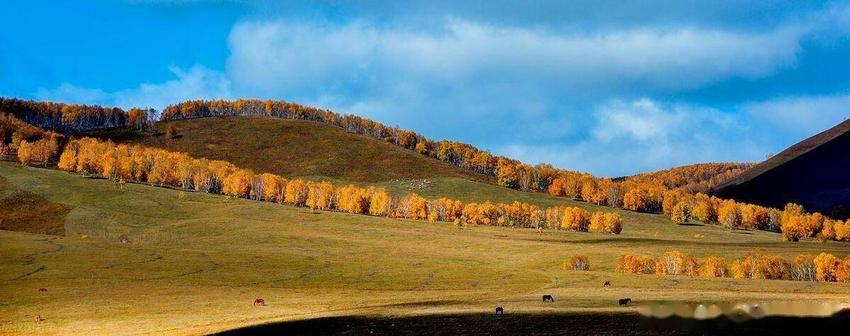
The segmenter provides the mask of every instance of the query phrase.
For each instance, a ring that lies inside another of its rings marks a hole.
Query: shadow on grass
[[[655,319],[646,318],[636,314],[512,314],[508,312],[502,316],[490,314],[454,314],[395,317],[344,316],[257,325],[222,332],[216,335],[264,335],[268,334],[303,335],[619,335],[809,335],[813,335],[823,331],[831,334],[850,326],[850,314],[846,311],[827,318],[770,317],[738,323],[724,317],[711,320],[695,320],[679,318]]]

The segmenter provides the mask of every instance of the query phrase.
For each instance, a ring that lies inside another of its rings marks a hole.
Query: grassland
[[[193,156],[224,160],[260,172],[269,172],[291,177],[331,181],[338,185],[350,184],[381,187],[392,193],[400,195],[413,192],[430,199],[446,197],[467,202],[480,202],[509,203],[517,201],[548,207],[567,204],[584,208],[590,211],[616,212],[633,222],[640,223],[651,217],[647,215],[558,198],[541,193],[530,193],[496,186],[491,178],[449,165],[402,148],[367,137],[349,133],[337,127],[316,122],[257,117],[215,117],[157,123],[157,132],[146,134],[124,129],[90,132],[84,135],[110,139],[120,143],[133,143],[187,153]],[[178,137],[169,140],[163,135],[167,126],[177,131]]]
[[[762,232],[733,233],[715,226],[677,226],[658,215],[628,214],[622,235],[611,235],[487,227],[458,228],[453,225],[324,212],[312,213],[306,209],[140,185],[127,185],[122,189],[111,181],[0,162],[1,192],[27,192],[39,201],[62,205],[69,210],[64,216],[64,236],[0,231],[0,328],[1,334],[128,334],[145,333],[200,334],[256,323],[342,315],[416,316],[443,313],[489,312],[497,303],[511,312],[633,313],[633,308],[616,307],[616,299],[628,296],[641,303],[650,300],[697,301],[848,300],[849,284],[624,275],[613,272],[614,262],[619,253],[658,254],[674,249],[700,257],[713,255],[736,258],[753,249],[786,256],[824,251],[843,256],[850,252],[847,244],[804,241],[796,244],[782,242],[777,234]],[[575,253],[590,257],[591,272],[562,271],[561,263]],[[552,293],[558,298],[556,304],[541,305],[539,294]],[[537,194],[535,202],[565,202]],[[253,307],[253,298],[265,298],[268,306]],[[603,280],[612,280],[613,287],[601,288]],[[118,242],[126,234],[130,243]],[[34,316],[41,315],[45,321],[36,322]],[[473,191],[468,197],[482,197]]]
[[[477,181],[489,181],[488,177],[455,167],[403,148],[367,137],[349,133],[338,127],[316,122],[257,117],[214,117],[157,123],[157,131],[154,135],[142,134],[125,129],[91,132],[85,135],[111,139],[117,142],[134,143],[188,153],[193,156],[228,161],[238,166],[252,169],[257,172],[267,172],[289,177],[328,179],[350,182],[381,182],[399,179],[417,179],[439,177],[454,177]],[[175,138],[166,138],[165,131],[170,126],[176,133]]]

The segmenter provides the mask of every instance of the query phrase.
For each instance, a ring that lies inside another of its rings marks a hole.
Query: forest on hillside
[[[283,101],[240,100],[231,101],[217,100],[208,101],[194,100],[168,106],[161,114],[161,121],[222,116],[263,116],[320,122],[340,127],[351,133],[360,134],[405,148],[461,168],[496,177],[499,186],[531,192],[546,192],[555,196],[634,211],[664,214],[680,224],[695,219],[705,223],[716,223],[732,229],[757,229],[782,232],[785,239],[794,241],[807,237],[843,240],[850,239],[843,234],[843,222],[839,223],[817,213],[807,214],[798,206],[791,204],[782,210],[721,199],[706,194],[715,186],[749,168],[750,164],[726,163],[707,163],[674,168],[668,170],[616,179],[598,178],[586,173],[558,169],[546,164],[532,166],[510,158],[490,154],[471,145],[445,140],[436,142],[414,132],[384,125],[368,119],[352,115],[342,115],[329,111]],[[0,135],[3,139],[2,153],[16,153],[21,162],[45,165],[59,157],[60,149],[77,143],[71,139],[75,130],[94,128],[127,127],[144,130],[153,122],[153,111],[138,109],[124,110],[96,106],[0,99],[0,111],[7,111],[0,126]],[[28,127],[29,123],[52,131],[38,131]]]

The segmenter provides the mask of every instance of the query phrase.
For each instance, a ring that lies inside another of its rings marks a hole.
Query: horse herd
[[[618,300],[618,305],[624,307],[629,306],[632,302],[632,298],[623,298]],[[549,294],[542,295],[542,299],[544,303],[554,303],[555,300],[553,295]],[[496,315],[503,315],[504,313],[504,308],[501,306],[496,306],[495,311]]]
[[[618,300],[619,306],[624,307],[631,305],[633,299],[629,298],[622,298]],[[549,294],[544,294],[542,298],[543,303],[554,303],[555,299],[553,295]],[[495,310],[496,315],[504,315],[504,308],[498,305]],[[611,282],[606,280],[603,284],[603,287],[611,287]]]
[[[555,299],[553,295],[549,294],[542,295],[542,301],[545,303],[554,303]],[[629,306],[632,302],[632,298],[623,298],[618,300],[619,306]],[[256,298],[253,303],[254,306],[266,306],[265,300],[261,298]],[[504,315],[504,308],[500,306],[496,306],[495,311],[496,315]],[[611,287],[611,281],[606,281],[603,283],[603,287]]]

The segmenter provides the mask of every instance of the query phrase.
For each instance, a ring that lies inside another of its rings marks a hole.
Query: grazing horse
[[[622,306],[627,306],[633,301],[629,298],[625,298],[623,299],[619,299],[619,305]]]
[[[46,288],[39,288],[38,291],[41,292],[48,292],[48,289]]]
[[[548,295],[543,295],[542,298],[543,302],[554,302],[554,297],[552,295],[546,294]]]
[[[256,306],[265,306],[266,304],[264,299],[258,298],[254,300],[253,305]]]
[[[605,281],[603,285],[603,287],[609,287],[611,286],[611,282],[609,281]]]
[[[497,306],[495,309],[495,314],[498,315],[502,315],[504,314],[504,310],[501,306]]]

